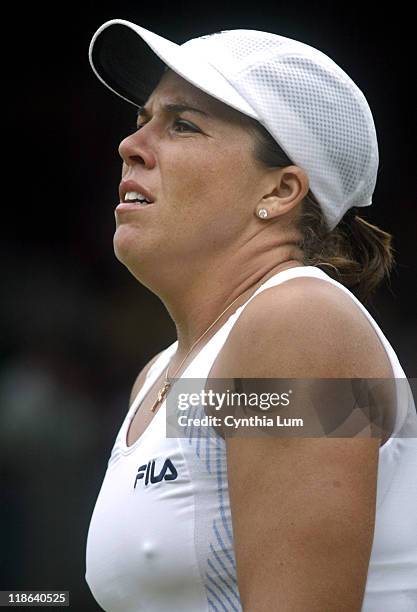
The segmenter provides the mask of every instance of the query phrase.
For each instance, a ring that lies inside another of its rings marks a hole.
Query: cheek
[[[201,152],[193,152],[183,156],[177,156],[171,161],[165,160],[165,168],[161,165],[161,172],[163,187],[164,199],[171,209],[182,214],[197,214],[201,217],[208,215],[214,210],[224,210],[226,206],[233,209],[241,207],[243,198],[248,195],[248,188],[253,184],[252,169],[248,159],[244,157],[239,149],[228,151],[212,149]]]
[[[161,173],[165,194],[169,201],[171,206],[176,208],[193,207],[197,201],[203,197],[208,196],[213,192],[215,187],[214,178],[216,173],[210,158],[191,152],[188,156],[177,156],[171,162],[167,161],[162,169]]]

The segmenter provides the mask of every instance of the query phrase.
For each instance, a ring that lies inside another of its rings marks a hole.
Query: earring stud
[[[268,211],[264,208],[260,208],[257,213],[259,218],[265,219],[268,215]]]

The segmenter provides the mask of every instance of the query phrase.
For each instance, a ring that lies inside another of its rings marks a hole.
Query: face
[[[146,206],[129,205],[116,210],[116,228],[114,243],[116,256],[139,278],[141,273],[162,265],[177,266],[201,265],[216,253],[226,255],[243,240],[262,191],[261,180],[263,169],[253,156],[254,141],[252,135],[245,127],[243,115],[193,86],[172,71],[167,71],[144,106],[144,111],[138,118],[138,129],[121,142],[119,152],[123,160],[122,180],[136,182],[152,196],[153,203]],[[181,110],[178,105],[191,107],[196,110]]]

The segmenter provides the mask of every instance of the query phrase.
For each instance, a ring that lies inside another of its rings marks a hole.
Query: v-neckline
[[[147,436],[150,429],[155,426],[154,422],[160,417],[159,413],[165,411],[166,403],[166,397],[151,420],[136,440],[130,445],[127,444],[127,439],[130,427],[135,415],[140,409],[148,393],[151,389],[157,379],[159,378],[166,367],[170,359],[175,352],[179,341],[175,341],[162,353],[149,372],[142,387],[138,393],[131,406],[126,417],[121,435],[122,445],[122,449],[124,453],[130,453],[142,443],[143,438]],[[151,372],[156,374],[151,376]],[[157,366],[160,361],[160,367]]]

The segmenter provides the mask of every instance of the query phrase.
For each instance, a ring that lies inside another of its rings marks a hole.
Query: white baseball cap
[[[257,120],[272,136],[294,164],[304,169],[308,177],[310,189],[319,203],[330,228],[334,228],[349,208],[370,206],[376,183],[379,160],[377,137],[372,114],[364,94],[347,74],[328,56],[310,45],[276,34],[255,30],[239,29],[222,31],[192,39],[179,45],[131,22],[121,19],[114,19],[104,23],[93,35],[89,49],[90,64],[98,78],[117,95],[136,106],[143,104],[158,82],[167,66],[193,85],[233,108]]]

